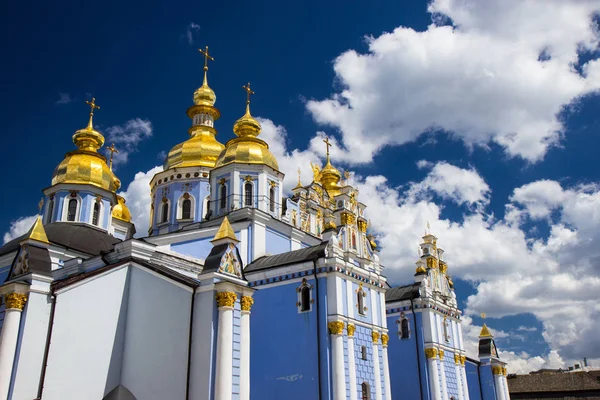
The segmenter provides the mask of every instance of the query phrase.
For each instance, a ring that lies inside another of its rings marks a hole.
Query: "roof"
[[[247,265],[244,271],[245,273],[258,271],[282,266],[287,265],[300,263],[317,259],[325,256],[325,249],[328,243],[323,241],[320,245],[312,246],[297,250],[270,256],[264,256],[259,258]]]
[[[493,337],[493,336],[490,331],[486,324],[484,323],[480,332],[479,336],[480,338],[487,337]]]
[[[385,296],[386,302],[391,302],[407,300],[412,299],[419,297],[419,293],[420,283],[417,282],[407,285],[395,287],[387,290]]]
[[[29,245],[23,251],[27,253],[27,265],[29,272],[32,272],[44,275],[51,276],[52,274],[52,264],[48,250],[45,248],[41,248],[33,245]],[[11,272],[7,278],[11,277],[18,259],[16,259],[11,268]]]
[[[226,215],[223,219],[221,224],[219,228],[212,241],[216,241],[222,239],[230,239],[234,241],[239,242],[227,217]]]
[[[522,375],[509,376],[507,380],[510,393],[561,392],[571,392],[593,391],[600,395],[600,381],[594,375],[587,372],[558,372],[556,373],[545,373]]]
[[[63,247],[91,255],[95,255],[112,250],[115,244],[121,242],[121,240],[110,235],[104,231],[86,224],[69,222],[54,222],[44,226],[48,240],[52,243]],[[18,249],[21,241],[26,238],[28,234],[25,234],[9,242],[0,248],[0,256],[9,253]]]

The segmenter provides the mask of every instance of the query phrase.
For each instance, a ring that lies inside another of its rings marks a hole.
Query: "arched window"
[[[361,400],[370,400],[370,388],[368,383],[364,382],[363,382],[361,386]]]
[[[222,184],[220,190],[220,209],[222,209],[226,208],[227,200],[227,189],[226,185]]]
[[[253,186],[251,182],[246,182],[244,186],[244,202],[245,206],[251,207],[253,203],[252,199],[253,193]]]
[[[52,197],[51,196],[48,205],[46,219],[46,223],[48,223],[52,222],[53,213],[54,205],[54,198]]]
[[[364,309],[364,294],[360,290],[357,294],[357,305],[359,314],[363,315],[365,314]]]
[[[191,214],[192,205],[192,201],[188,198],[189,199],[184,199],[182,203],[182,219],[188,219],[192,218],[192,212]]]
[[[270,204],[270,211],[273,212],[275,211],[275,207],[276,201],[275,203],[276,197],[275,199],[276,195],[275,187],[273,185],[270,189],[269,194],[270,200],[269,198]]]
[[[306,286],[301,289],[301,311],[309,311],[310,309],[310,291],[309,287]]]
[[[78,203],[79,202],[75,199],[70,199],[68,203],[67,221],[71,221],[71,222],[75,221],[77,213]]]
[[[366,346],[362,346],[361,349],[361,359],[363,360],[367,360],[367,350]]]
[[[169,218],[169,205],[168,201],[164,201],[161,208],[161,218],[160,222],[163,223],[167,222]]]
[[[410,332],[408,319],[406,318],[402,318],[400,325],[400,329],[401,331],[400,333],[401,339],[408,339],[409,337]]]
[[[92,219],[92,224],[97,226],[99,225],[100,207],[100,202],[98,201],[97,200],[94,204],[93,208]]]

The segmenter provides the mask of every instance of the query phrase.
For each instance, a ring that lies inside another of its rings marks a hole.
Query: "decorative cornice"
[[[435,348],[429,348],[425,349],[426,358],[430,359],[433,358],[433,359],[437,358],[438,354],[438,350]]]
[[[252,297],[250,296],[242,296],[241,301],[241,310],[244,311],[250,311],[251,308],[254,303],[254,301]]]
[[[353,337],[356,329],[355,325],[351,324],[348,324],[347,327],[347,332],[349,337]]]
[[[372,339],[373,343],[377,343],[379,341],[380,333],[376,331],[372,331]]]
[[[24,309],[25,304],[27,300],[27,294],[19,293],[13,293],[15,292],[4,295],[4,301],[6,309],[17,309],[21,311]]]
[[[233,292],[220,292],[216,294],[216,299],[218,308],[225,307],[233,307],[237,298],[237,295]]]
[[[344,323],[341,321],[332,321],[328,323],[328,327],[331,335],[342,335],[343,333]]]
[[[382,334],[381,337],[381,341],[383,346],[386,347],[388,346],[389,336],[386,334]]]

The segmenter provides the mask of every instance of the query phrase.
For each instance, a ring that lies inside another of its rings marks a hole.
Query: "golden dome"
[[[206,127],[201,127],[205,129],[196,129],[191,138],[184,142],[178,144],[171,149],[165,162],[165,169],[177,167],[182,167],[201,166],[213,168],[219,156],[225,147],[224,145],[216,140],[213,132],[215,132],[214,128]]]
[[[321,171],[320,176],[320,180],[323,186],[328,192],[332,196],[337,196],[340,192],[340,187],[338,184],[341,179],[341,175],[340,171],[333,167],[330,162],[329,153],[327,156],[327,161],[325,167]]]
[[[278,163],[275,157],[271,152],[267,143],[257,137],[260,133],[261,127],[260,123],[251,115],[249,104],[249,95],[252,93],[248,86],[244,87],[248,92],[248,97],[245,114],[235,122],[233,130],[238,137],[230,140],[226,143],[225,150],[220,154],[216,163],[215,167],[223,166],[231,163],[254,164],[266,165],[276,170],[279,170]]]
[[[88,184],[99,187],[106,190],[114,192],[120,187],[120,180],[116,178],[106,162],[106,158],[96,151],[104,144],[104,136],[92,128],[93,108],[100,108],[95,105],[94,99],[89,103],[92,108],[87,128],[78,130],[73,136],[73,141],[78,148],[77,150],[67,153],[64,159],[56,168],[53,174],[52,185],[63,183]]]
[[[418,274],[422,274],[426,273],[426,269],[422,266],[424,265],[419,265],[416,270],[417,275]]]
[[[121,220],[125,222],[131,222],[131,214],[128,208],[125,203],[126,203],[125,199],[122,196],[118,195],[117,196],[118,203],[113,207],[112,213],[112,217]]]
[[[195,105],[214,106],[216,99],[216,95],[214,91],[208,86],[207,81],[207,76],[205,70],[203,85],[197,89],[194,93],[193,100]]]

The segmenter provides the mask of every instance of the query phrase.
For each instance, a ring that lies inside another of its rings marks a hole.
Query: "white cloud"
[[[22,217],[16,220],[12,221],[8,232],[5,233],[3,237],[4,244],[26,233],[30,230],[38,216],[39,215],[37,215]]]
[[[529,332],[533,332],[537,331],[537,328],[532,326],[533,327],[529,327],[522,325],[517,328],[517,331]]]
[[[199,31],[201,26],[193,22],[192,22],[187,26],[186,31],[186,37],[189,44],[192,45],[194,42],[194,33]]]
[[[126,199],[126,204],[132,215],[132,220],[136,228],[136,237],[143,237],[148,235],[149,224],[150,220],[150,207],[151,201],[150,182],[154,175],[163,170],[162,166],[157,166],[146,172],[139,172],[135,175],[133,180],[129,184],[124,192],[118,193]]]
[[[112,126],[106,129],[107,137],[107,143],[114,143],[119,152],[114,154],[113,162],[115,166],[121,165],[127,163],[129,155],[137,150],[137,147],[141,141],[150,137],[153,135],[153,129],[152,124],[149,120],[138,118],[134,118],[121,125]],[[108,157],[109,156],[108,152],[105,148]]]
[[[72,102],[75,100],[67,93],[59,93],[59,100],[58,100],[54,103],[57,105],[67,104]]]
[[[339,129],[345,150],[343,160],[349,163],[370,162],[374,154],[386,145],[397,145],[413,141],[425,132],[443,130],[460,139],[468,146],[496,143],[503,147],[508,155],[521,157],[530,161],[539,161],[551,146],[557,145],[565,131],[558,115],[565,106],[600,88],[600,62],[592,60],[581,67],[585,73],[581,76],[573,66],[579,61],[579,51],[595,49],[598,44],[598,33],[592,22],[592,15],[600,11],[600,1],[535,0],[524,2],[520,0],[433,0],[428,8],[437,22],[449,17],[455,26],[431,25],[421,32],[405,27],[396,28],[393,32],[366,38],[369,49],[365,55],[350,49],[334,60],[335,79],[343,88],[328,99],[307,101],[307,107],[316,122]],[[542,52],[550,58],[544,61],[537,59]]]

